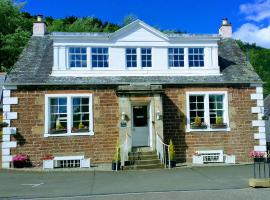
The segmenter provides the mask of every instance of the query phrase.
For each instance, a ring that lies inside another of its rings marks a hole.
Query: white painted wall
[[[217,38],[202,39],[190,36],[171,40],[164,38],[164,35],[158,35],[158,33],[141,26],[137,26],[125,31],[123,31],[115,37],[111,38],[105,38],[97,40],[93,38],[89,37],[78,36],[68,37],[64,35],[60,36],[54,38],[54,63],[52,76],[133,76],[149,76],[154,75],[164,76],[168,75],[171,76],[210,75],[220,75],[220,72],[218,64],[218,51]],[[83,69],[69,69],[68,64],[68,47],[84,46],[88,48],[87,55],[88,53],[88,67]],[[109,48],[109,68],[91,68],[91,47],[105,47]],[[168,57],[168,47],[178,47],[185,48],[185,67],[169,68]],[[205,67],[190,68],[188,65],[188,47],[200,47],[204,48],[205,63]],[[143,47],[152,48],[152,68],[143,68],[140,67],[140,48]],[[137,48],[137,59],[138,67],[126,69],[126,61],[125,48],[130,47]]]

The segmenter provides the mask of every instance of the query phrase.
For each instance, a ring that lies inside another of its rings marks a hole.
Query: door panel
[[[148,112],[148,106],[146,105],[142,105],[144,106],[134,106],[132,107],[133,117],[132,121],[133,127],[132,142],[132,146],[149,146],[149,137]]]

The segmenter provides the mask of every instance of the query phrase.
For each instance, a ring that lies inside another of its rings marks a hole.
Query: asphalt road
[[[53,172],[32,172],[8,171],[4,170],[0,171],[0,198],[7,199],[9,198],[14,199],[50,199],[54,198],[61,199],[118,199],[192,199],[231,199],[246,199],[270,199],[270,189],[252,189],[248,187],[248,179],[252,177],[252,165],[244,165],[240,166],[229,166],[181,168],[169,170],[127,171],[112,172],[92,171],[61,172],[57,171]]]

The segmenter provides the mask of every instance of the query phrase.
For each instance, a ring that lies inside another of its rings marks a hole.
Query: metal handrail
[[[161,144],[163,147],[162,152],[163,150],[162,154],[163,152],[163,160],[164,158],[163,162],[165,166],[166,169],[166,151],[164,151],[164,148],[167,148],[168,156],[168,164],[169,168],[171,168],[170,163],[170,156],[169,149],[169,145],[164,143],[158,133],[157,131],[156,133],[156,142],[158,138],[158,140]],[[156,149],[157,147],[157,141],[156,143]],[[159,153],[158,150],[157,153]],[[161,160],[162,162],[162,159]]]

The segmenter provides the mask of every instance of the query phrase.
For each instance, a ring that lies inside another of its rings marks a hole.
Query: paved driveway
[[[188,192],[213,190],[248,189],[248,180],[252,175],[252,165],[243,165],[241,166],[196,167],[190,168],[181,168],[169,170],[128,171],[110,172],[95,171],[49,172],[30,172],[8,171],[4,170],[0,171],[0,197],[5,198],[21,198],[62,197],[69,197],[98,195],[117,194],[139,193],[160,192],[176,192],[183,191]]]

